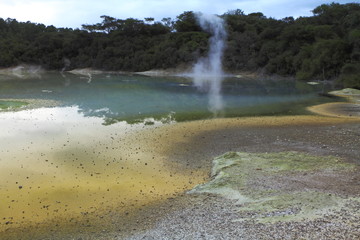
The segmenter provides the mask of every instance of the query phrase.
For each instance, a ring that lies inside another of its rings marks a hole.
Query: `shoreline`
[[[0,68],[0,75],[8,76],[12,76],[20,78],[25,78],[33,76],[38,77],[44,73],[50,72],[69,73],[77,75],[85,76],[103,74],[115,74],[134,75],[138,75],[154,77],[187,77],[192,71],[193,66],[180,66],[176,68],[162,69],[153,69],[145,71],[139,72],[135,72],[116,70],[105,70],[90,68],[78,68],[70,70],[45,70],[39,65],[23,64],[19,64],[21,65],[5,68]],[[255,71],[245,71],[235,72],[229,71],[231,72],[225,72],[225,76],[232,76],[238,78],[253,79],[257,79],[261,77],[272,78],[270,79],[277,78],[281,79],[286,78],[292,79],[294,77],[285,77],[268,75],[264,75],[259,73]]]
[[[347,88],[337,91],[333,91],[329,93],[329,94],[347,99],[348,102],[341,102],[327,103],[308,107],[307,110],[316,114],[326,116],[332,117],[353,118],[360,118],[360,90]]]
[[[349,118],[360,118],[360,104],[352,103],[325,103],[327,104],[323,104],[309,107],[307,109],[312,112],[319,115],[332,117]]]
[[[196,152],[205,156],[209,160],[228,151],[239,151],[243,153],[274,153],[292,151],[311,156],[323,158],[334,156],[339,159],[339,163],[350,163],[357,170],[341,171],[331,170],[332,174],[322,170],[312,171],[306,171],[297,177],[290,174],[280,178],[275,177],[270,182],[279,180],[283,184],[300,184],[294,186],[294,191],[298,191],[304,187],[313,189],[315,196],[319,196],[319,202],[309,208],[316,208],[294,221],[281,221],[262,223],[257,220],[262,218],[254,217],[256,212],[250,210],[244,217],[245,212],[241,211],[242,204],[237,200],[224,198],[217,194],[206,193],[185,194],[156,206],[166,212],[160,216],[152,210],[145,214],[145,218],[151,219],[157,223],[141,230],[118,233],[117,239],[168,239],[183,239],[183,235],[188,237],[184,239],[207,238],[228,238],[258,239],[264,237],[272,239],[297,238],[314,239],[334,237],[346,237],[351,238],[360,236],[356,228],[360,216],[357,212],[360,194],[360,189],[356,182],[360,179],[358,171],[360,162],[359,156],[360,152],[358,148],[360,142],[357,136],[360,132],[360,119],[320,116],[292,116],[290,117],[263,117],[257,118],[212,120],[212,122],[200,121],[185,124],[181,127],[187,132],[195,131],[196,135],[187,146],[197,143]],[[330,211],[325,211],[322,216],[316,209],[322,209],[323,202],[328,200],[322,200],[320,192],[337,197],[330,200],[340,204]],[[223,141],[220,145],[214,144],[218,139]],[[256,188],[263,184],[253,183]],[[289,214],[293,212],[284,212],[278,214]],[[348,208],[344,208],[342,204],[347,204]],[[332,229],[326,226],[331,223]],[[336,219],[344,219],[343,222]],[[314,218],[309,216],[318,216]]]
[[[158,156],[170,164],[169,172],[185,172],[193,174],[198,184],[212,179],[205,174],[213,167],[211,160],[227,152],[270,153],[293,151],[319,157],[326,156],[334,156],[345,162],[360,166],[359,153],[360,118],[356,116],[348,116],[347,108],[343,109],[338,103],[315,105],[316,114],[320,115],[280,116],[231,118],[202,120],[172,124],[143,130],[132,136],[133,140],[143,139],[139,142],[146,150],[142,150],[141,154],[145,155],[147,151]],[[257,236],[255,232],[263,233],[260,225],[233,213],[235,203],[231,200],[221,197],[216,194],[206,193],[192,195],[186,194],[187,188],[184,194],[180,192],[172,196],[152,202],[134,209],[127,215],[118,211],[105,213],[101,218],[87,218],[95,225],[99,224],[98,228],[90,230],[86,227],[81,228],[81,233],[69,226],[63,229],[56,228],[49,232],[47,227],[33,229],[35,237],[54,239],[70,238],[101,239],[141,239],[148,236],[156,238],[163,237],[159,233],[166,235],[175,226],[180,227],[168,238],[179,239],[191,229],[197,229],[193,223],[191,216],[195,213],[197,225],[204,223],[201,231],[211,231],[210,219],[205,214],[209,214],[216,219],[215,223],[225,222],[224,229],[213,232],[211,236],[221,236],[217,234],[230,234],[227,228],[234,228],[234,234],[240,234],[237,229],[254,231],[248,236]],[[359,173],[355,172],[343,172],[334,179],[335,193],[343,198],[359,196],[360,192],[356,185],[353,192],[342,193],[340,188],[342,183],[335,179],[345,179],[345,184],[351,185],[351,179],[359,179]],[[22,234],[30,234],[27,228],[21,229],[19,233],[15,233],[15,237],[11,238],[12,232],[3,232],[11,239],[17,239]],[[352,222],[360,216],[352,214],[348,221]],[[266,225],[271,228],[276,228],[278,223]],[[244,219],[239,223],[233,223],[237,219]],[[311,229],[311,224],[304,224]],[[344,104],[357,104],[355,103],[340,103]],[[247,230],[242,229],[247,225]],[[196,236],[194,231],[191,236]],[[202,176],[196,176],[201,172]],[[350,210],[356,210],[352,206]],[[162,213],[157,209],[162,209]]]

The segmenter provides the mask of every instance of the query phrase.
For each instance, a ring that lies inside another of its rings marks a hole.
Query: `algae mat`
[[[234,208],[244,215],[237,221],[254,220],[261,222],[292,221],[301,221],[305,219],[315,219],[342,210],[348,206],[360,206],[358,182],[350,178],[359,170],[357,165],[347,163],[338,158],[331,156],[315,156],[298,152],[260,153],[229,152],[213,160],[212,181],[197,186],[188,193],[204,193],[217,194],[234,201]],[[360,217],[358,212],[353,212],[358,218]]]
[[[26,106],[28,103],[24,101],[19,101],[13,100],[7,101],[9,100],[1,100],[0,98],[0,110],[12,110]]]

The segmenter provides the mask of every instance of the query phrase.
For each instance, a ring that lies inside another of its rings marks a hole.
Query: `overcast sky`
[[[327,4],[332,2],[345,3],[354,2],[359,4],[360,0],[340,0],[336,1],[310,0],[0,0],[0,17],[4,19],[9,18],[14,18],[20,21],[28,21],[61,27],[81,28],[81,24],[92,24],[101,22],[100,15],[106,15],[121,19],[125,19],[131,17],[143,20],[146,17],[154,17],[156,21],[160,21],[163,17],[169,17],[174,18],[185,11],[191,11],[215,14],[223,14],[229,10],[240,9],[247,14],[254,12],[262,12],[265,16],[280,19],[289,16],[299,17],[300,16],[312,16],[311,10],[322,4]]]

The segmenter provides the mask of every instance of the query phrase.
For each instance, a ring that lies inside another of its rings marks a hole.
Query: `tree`
[[[171,31],[175,30],[174,29],[174,23],[176,22],[172,21],[173,20],[169,17],[165,18],[164,17],[161,21],[164,26],[166,27]]]
[[[147,17],[149,18],[144,18],[146,22],[150,24],[151,23],[153,23],[155,19],[151,17]]]
[[[181,13],[174,21],[170,18],[164,18],[158,22],[150,16],[141,21],[134,18],[120,19],[102,14],[100,23],[82,25],[82,29],[60,28],[27,22],[19,22],[15,19],[0,19],[0,67],[7,67],[22,63],[39,64],[48,69],[63,69],[66,59],[68,69],[90,67],[109,70],[140,71],[158,68],[171,68],[180,65],[190,66],[200,57],[207,53],[209,34],[201,29],[196,14],[191,11]],[[231,10],[221,15],[225,22],[228,34],[227,47],[224,54],[223,65],[229,71],[259,71],[269,74],[278,74],[286,76],[295,76],[299,79],[337,79],[341,85],[359,87],[360,37],[360,4],[356,3],[342,4],[332,3],[318,6],[313,11],[314,15],[310,17],[301,17],[296,19],[289,17],[279,20],[269,18],[258,12],[246,15],[241,9]]]
[[[241,16],[245,15],[243,10],[239,9],[234,9],[236,10],[230,10],[223,15],[224,16]]]
[[[187,11],[177,16],[177,20],[174,25],[174,29],[178,32],[184,32],[201,31],[201,28],[198,22],[194,13],[195,12],[189,11]]]

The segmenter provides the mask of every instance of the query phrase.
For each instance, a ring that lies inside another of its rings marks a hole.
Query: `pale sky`
[[[131,17],[142,20],[146,17],[153,17],[157,22],[166,17],[174,18],[185,11],[190,11],[214,14],[223,14],[229,10],[240,9],[247,14],[254,12],[262,12],[265,16],[280,19],[288,16],[292,16],[296,18],[300,16],[312,16],[311,10],[322,4],[328,4],[332,2],[343,3],[360,3],[360,0],[340,0],[336,1],[312,0],[0,0],[0,18],[14,18],[20,21],[30,21],[36,23],[42,23],[46,25],[53,25],[57,27],[62,27],[81,28],[81,24],[93,24],[101,22],[100,15],[106,15],[120,19],[125,19]]]

